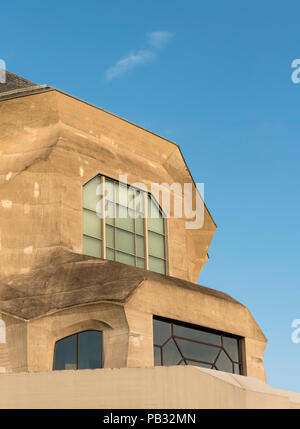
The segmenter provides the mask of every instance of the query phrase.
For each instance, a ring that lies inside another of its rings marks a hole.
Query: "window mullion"
[[[101,176],[102,194],[102,215],[101,219],[102,227],[102,258],[105,259],[106,259],[106,228],[105,209],[105,177],[103,176]]]
[[[148,241],[148,198],[148,194],[145,192],[143,192],[144,198],[144,237],[145,257],[145,266],[146,270],[149,270],[149,260]]]

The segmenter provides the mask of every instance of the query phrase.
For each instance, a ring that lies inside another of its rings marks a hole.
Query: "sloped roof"
[[[33,270],[26,274],[19,274],[0,280],[0,311],[28,320],[41,316],[47,313],[65,309],[79,305],[90,304],[100,302],[108,302],[125,303],[139,286],[146,280],[150,280],[194,291],[234,303],[242,305],[227,294],[222,292],[180,279],[159,274],[113,261],[105,260],[58,249],[52,257],[50,263]]]
[[[26,93],[32,91],[40,90],[45,88],[45,86],[37,84],[26,79],[11,72],[6,71],[6,83],[0,83],[0,98],[4,97],[11,94],[17,94]]]

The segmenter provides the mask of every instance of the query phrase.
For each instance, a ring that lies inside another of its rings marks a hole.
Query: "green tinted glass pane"
[[[149,231],[148,236],[149,255],[158,257],[163,258],[165,258],[165,251],[164,236],[154,233]]]
[[[239,350],[238,341],[236,338],[232,338],[224,336],[223,337],[223,346],[226,351],[233,361],[238,362],[239,362]]]
[[[114,234],[115,228],[109,225],[106,225],[106,246],[113,248],[115,248],[114,241]]]
[[[136,233],[142,235],[144,235],[144,219],[140,217],[138,217],[135,219],[136,225]]]
[[[136,236],[136,252],[137,256],[144,257],[145,255],[145,246],[144,237]]]
[[[144,193],[142,192],[130,189],[129,188],[128,198],[129,202],[128,206],[132,209],[140,213],[143,213],[144,211],[143,206],[144,208]]]
[[[161,345],[165,343],[171,336],[171,324],[167,322],[162,321],[155,319],[153,319],[153,338],[154,344],[159,345]]]
[[[216,334],[206,332],[199,329],[196,329],[182,326],[174,324],[174,336],[178,336],[203,342],[209,343],[210,344],[217,345],[221,346],[221,336]]]
[[[78,334],[78,369],[93,369],[102,367],[102,333],[98,331],[85,331]]]
[[[123,206],[128,206],[128,187],[121,184],[116,184],[116,202]]]
[[[161,366],[161,349],[159,347],[155,347],[154,345],[154,365],[157,366]]]
[[[106,210],[105,217],[106,223],[109,224],[114,225],[115,223],[115,204],[110,202],[106,202],[105,207],[105,212]]]
[[[157,272],[157,273],[166,274],[166,266],[165,261],[158,259],[154,257],[149,256],[149,267],[150,271]]]
[[[185,359],[192,359],[207,362],[213,363],[217,356],[220,350],[218,347],[215,347],[186,340],[176,338],[176,341]]]
[[[133,257],[133,256],[118,252],[116,252],[116,261],[129,265],[135,266],[135,257]]]
[[[115,251],[109,248],[106,248],[106,259],[111,260],[115,260]]]
[[[83,190],[83,206],[84,208],[88,208],[94,211],[96,211],[96,207],[98,202],[100,199],[100,195],[96,194],[97,187],[101,184],[100,176],[97,176],[86,184],[84,185]]]
[[[133,254],[135,253],[134,236],[132,233],[118,229],[116,229],[116,249],[121,250],[121,251]]]
[[[148,196],[148,216],[152,218],[157,218],[161,217],[160,215],[160,211],[157,204],[154,200],[149,194]]]
[[[137,263],[136,265],[137,267],[145,269],[145,260],[140,258],[137,258]]]
[[[158,233],[163,234],[164,232],[164,220],[163,218],[159,219],[154,219],[148,218],[148,230],[154,231]]]
[[[121,228],[124,229],[134,232],[134,218],[131,218],[128,212],[128,209],[124,207],[120,206],[117,206],[116,209],[117,209],[116,218],[116,225]]]
[[[94,213],[88,210],[84,210],[83,213],[83,233],[93,237],[100,238],[101,238],[102,234],[101,227],[101,219]]]
[[[99,240],[85,236],[83,238],[83,253],[86,255],[97,257],[101,258],[102,254],[102,244],[101,240]]]
[[[148,196],[148,228],[149,230],[157,232],[161,234],[164,234],[164,220],[159,210],[157,204],[152,201],[150,196]]]
[[[61,340],[57,341],[55,347],[54,370],[62,370],[77,369],[76,357],[77,343],[77,334],[70,336]]]
[[[105,179],[105,190],[106,200],[113,201],[115,201],[114,194],[114,182],[108,179]]]

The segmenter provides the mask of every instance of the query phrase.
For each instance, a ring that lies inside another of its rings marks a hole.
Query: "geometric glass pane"
[[[78,369],[93,369],[102,367],[102,358],[101,354],[102,344],[102,333],[99,331],[87,331],[81,332],[78,336]]]
[[[240,365],[235,363],[234,364],[234,373],[237,374],[241,374],[240,369]]]
[[[84,209],[83,214],[83,233],[90,236],[97,238],[101,238],[101,219],[93,212]]]
[[[76,366],[77,346],[77,335],[73,335],[56,342],[55,348],[54,365],[54,370],[63,370],[76,369],[77,365]]]
[[[83,254],[90,256],[101,258],[102,256],[102,244],[101,240],[98,240],[90,237],[84,236],[83,237]]]
[[[132,216],[132,212],[129,213],[127,208],[121,206],[117,206],[116,219],[116,226],[117,226],[123,229],[134,232],[134,218],[130,217]]]
[[[219,348],[203,344],[196,343],[191,341],[179,339],[176,338],[176,341],[183,355],[186,359],[193,359],[213,363],[217,356],[220,350]]]
[[[233,372],[233,365],[231,361],[228,357],[223,350],[222,350],[215,364],[218,370],[228,372]]]
[[[144,237],[136,236],[136,255],[142,257],[146,256],[145,255],[145,246]]]
[[[110,226],[111,225],[106,225],[106,246],[111,247],[109,248],[113,248],[115,247],[114,238],[114,234],[115,230],[114,227]]]
[[[154,365],[156,366],[160,366],[161,364],[161,349],[159,347],[155,347],[154,345]]]
[[[224,336],[223,337],[223,346],[226,351],[233,361],[238,362],[239,362],[239,352],[238,341],[236,338],[232,338]]]
[[[167,344],[162,347],[163,361],[163,365],[176,365],[181,361],[182,357],[178,350],[178,349],[173,339],[170,339]]]
[[[129,265],[135,266],[135,257],[124,253],[118,252],[116,252],[116,261]]]
[[[200,330],[187,327],[178,325],[174,325],[174,336],[178,336],[195,340],[221,346],[221,336],[216,334],[210,333]]]
[[[127,253],[134,254],[135,252],[134,234],[118,229],[116,229],[116,249],[120,250]]]
[[[96,177],[83,186],[83,207],[86,208],[96,211],[96,207],[101,197],[101,195],[97,195],[96,192],[98,187],[101,183],[101,181],[100,176],[96,176]],[[100,188],[99,186],[98,193]]]
[[[165,274],[166,272],[165,260],[158,259],[154,257],[149,256],[149,269],[154,272],[156,272],[161,274]]]
[[[202,367],[211,369],[213,367],[211,366],[213,365],[204,363],[188,360],[187,361],[186,360],[188,366],[189,365],[190,365]]]
[[[171,336],[171,324],[167,322],[162,321],[155,319],[153,319],[153,340],[155,345],[161,345],[165,343]]]
[[[164,236],[154,233],[149,231],[148,237],[149,245],[149,255],[155,256],[161,258],[165,258],[165,241]]]

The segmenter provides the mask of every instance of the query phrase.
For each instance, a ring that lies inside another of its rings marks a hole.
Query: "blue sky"
[[[299,258],[300,226],[299,169],[300,147],[300,85],[291,81],[291,61],[300,57],[299,2],[291,0],[287,3],[272,0],[245,2],[238,1],[158,0],[63,1],[29,1],[7,2],[1,5],[0,58],[5,59],[8,69],[38,83],[47,83],[128,119],[179,144],[196,182],[205,182],[205,200],[219,228],[209,249],[210,259],[200,275],[199,283],[228,293],[249,307],[268,339],[265,357],[267,380],[272,386],[300,392],[300,345],[291,341],[292,321],[300,317],[300,267]]]

